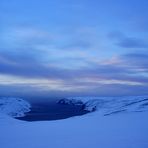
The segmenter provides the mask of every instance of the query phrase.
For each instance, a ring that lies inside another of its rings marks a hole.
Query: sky
[[[147,8],[148,4],[147,0],[81,0],[41,0],[0,0],[0,96],[19,96],[36,97],[83,96],[116,96],[139,95],[148,95],[148,10]]]

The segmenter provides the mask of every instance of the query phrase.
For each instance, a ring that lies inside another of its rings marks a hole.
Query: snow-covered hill
[[[148,96],[132,96],[130,97],[75,97],[65,98],[58,101],[58,103],[68,105],[70,104],[75,105],[82,105],[82,109],[92,112],[92,111],[96,111],[100,114],[105,115],[109,115],[117,113],[126,112],[139,112],[148,111]]]
[[[148,102],[147,97],[133,97],[111,98],[102,98],[94,97],[82,98],[75,97],[77,98],[70,98],[61,100],[60,103],[66,104],[71,103],[79,105],[84,105],[84,109],[94,112],[82,116],[74,117],[62,120],[39,122],[30,122],[20,121],[15,119],[11,120],[11,118],[0,114],[0,147],[3,148],[59,148],[108,148],[148,148],[148,114],[147,110]],[[123,109],[126,110],[126,114],[122,113],[110,116],[103,116],[106,115],[112,114]],[[13,102],[6,103],[6,98],[3,104],[10,104]],[[15,99],[14,104],[20,102]],[[24,105],[24,103],[21,104]],[[22,111],[22,105],[21,108]]]
[[[97,112],[97,114],[102,115],[111,115],[117,113],[136,112],[141,112],[148,111],[148,96],[133,96],[131,97],[72,97],[61,99],[58,102],[58,103],[66,105],[81,105],[83,110],[86,110],[90,112]],[[29,112],[31,107],[30,103],[20,98],[9,98],[4,97],[0,98],[0,113],[3,114],[9,115],[13,117],[20,117],[24,116],[26,112]]]
[[[29,112],[31,107],[30,103],[20,98],[3,97],[1,98],[0,99],[0,113],[3,114],[8,115],[14,117],[20,117],[24,116],[26,112]]]

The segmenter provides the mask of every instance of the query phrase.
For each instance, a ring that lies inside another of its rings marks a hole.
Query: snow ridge
[[[0,98],[0,114],[3,114],[8,115],[12,117],[21,117],[25,116],[25,113],[30,111],[31,106],[30,103],[20,98],[7,97],[4,97]]]
[[[59,100],[60,101],[57,103],[63,104],[82,105],[83,107],[82,109],[89,111],[89,112],[98,111],[98,113],[100,113],[106,116],[107,115],[116,114],[114,113],[129,112],[141,112],[148,111],[148,96],[133,96],[129,97],[72,97]]]

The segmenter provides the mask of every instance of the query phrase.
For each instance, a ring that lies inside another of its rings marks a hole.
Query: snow
[[[77,103],[77,99],[82,102],[86,102],[90,101],[89,107],[97,102],[97,111],[87,114],[83,116],[73,117],[68,119],[52,121],[33,122],[29,122],[19,121],[11,118],[5,115],[0,114],[0,147],[5,148],[67,148],[127,148],[148,148],[148,113],[146,108],[148,108],[146,98],[144,97],[127,97],[121,98],[117,100],[113,98],[102,98],[105,103],[103,103],[101,110],[106,110],[109,106],[109,110],[113,110],[113,108],[122,108],[123,104],[128,106],[126,112],[121,112],[117,114],[112,114],[104,117],[104,114],[100,114],[99,104],[96,100],[101,98],[86,99],[81,97],[82,98],[73,98]],[[145,105],[141,112],[137,112],[140,106],[145,104]],[[133,103],[133,101],[138,103],[128,105],[129,103]],[[108,102],[105,106],[106,100]],[[108,101],[112,102],[111,105]],[[111,101],[112,99],[115,101]]]
[[[57,103],[66,104],[73,104],[80,105],[78,104],[84,105],[84,110],[91,111],[89,112],[95,111],[97,110],[98,112],[104,114],[102,115],[107,115],[115,113],[124,112],[137,112],[148,111],[148,96],[133,96],[129,97],[72,97],[64,99],[62,99]]]
[[[14,98],[8,97],[10,98],[3,97],[1,98],[0,99],[0,113],[1,113],[14,117],[20,117],[24,116],[26,112],[29,112],[31,107],[30,103],[20,98]]]

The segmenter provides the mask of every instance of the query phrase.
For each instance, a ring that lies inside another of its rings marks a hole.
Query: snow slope
[[[0,113],[1,113],[14,117],[20,117],[24,116],[26,112],[29,112],[31,107],[30,103],[29,103],[26,101],[20,98],[14,98],[8,97],[10,98],[2,97],[4,98],[0,98]]]
[[[139,112],[148,111],[148,96],[133,96],[129,97],[72,97],[59,100],[58,103],[62,104],[83,105],[83,109],[91,112],[93,111],[97,111],[98,114],[98,111],[100,115],[100,113],[103,115],[110,115],[115,113],[126,112]]]
[[[73,117],[68,119],[52,121],[36,122],[27,122],[15,120],[10,120],[10,117],[5,116],[5,118],[0,118],[0,147],[3,148],[148,148],[148,113],[145,109],[141,112],[130,112],[114,114],[107,116],[103,116],[105,115],[99,113],[99,107],[97,111],[84,115],[85,116]],[[82,98],[78,100],[81,100],[84,104],[85,100],[95,100],[91,99]],[[122,100],[130,100],[130,97]],[[118,108],[116,102],[114,106]],[[143,97],[141,97],[141,100],[146,99]],[[133,106],[129,106],[131,107],[131,110],[133,110]],[[108,99],[103,98],[104,101]],[[119,107],[120,109],[120,102]],[[108,106],[105,107],[108,108]]]

